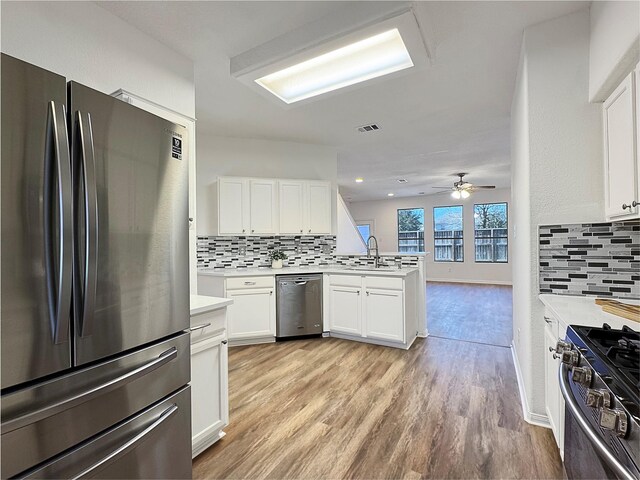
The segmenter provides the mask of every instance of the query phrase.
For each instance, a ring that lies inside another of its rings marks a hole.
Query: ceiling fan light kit
[[[454,175],[460,178],[458,181],[454,182],[453,187],[431,187],[438,189],[452,190],[451,194],[452,198],[457,200],[461,199],[465,199],[469,198],[471,194],[477,190],[484,189],[495,189],[495,185],[489,185],[477,186],[471,183],[464,181],[463,178],[468,173],[458,173]]]

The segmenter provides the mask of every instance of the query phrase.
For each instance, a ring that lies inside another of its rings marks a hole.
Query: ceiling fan
[[[469,197],[471,193],[477,190],[484,189],[495,189],[495,185],[482,185],[484,186],[477,185],[464,181],[463,177],[468,173],[457,173],[453,175],[460,177],[458,181],[454,182],[453,187],[433,187],[431,188],[451,190],[451,196],[455,199],[465,199]]]

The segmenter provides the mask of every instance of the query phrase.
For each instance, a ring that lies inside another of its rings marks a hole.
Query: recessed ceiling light
[[[359,177],[355,179],[355,182],[357,183],[361,183],[365,180],[361,177]]]
[[[425,192],[418,192],[418,195],[425,195]]]
[[[408,68],[415,66],[398,29],[394,28],[326,53],[257,79],[255,82],[285,102],[289,104]]]
[[[389,197],[393,197],[394,195],[394,193],[388,193],[387,196]]]

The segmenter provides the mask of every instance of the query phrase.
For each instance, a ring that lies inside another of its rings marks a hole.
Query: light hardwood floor
[[[432,337],[417,340],[409,351],[376,346],[330,338],[294,341],[230,349],[230,424],[225,431],[228,435],[194,460],[193,478],[356,479],[403,478],[563,478],[562,465],[550,430],[532,426],[523,421],[510,349],[502,347]]]
[[[512,286],[427,282],[427,313],[429,334],[434,336],[505,346],[510,346],[512,339]]]

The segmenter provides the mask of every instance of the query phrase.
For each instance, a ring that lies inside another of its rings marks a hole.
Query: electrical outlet
[[[322,244],[321,249],[322,253],[325,254],[331,254],[331,246],[328,244]]]
[[[247,248],[246,243],[241,243],[239,246],[239,256],[246,256],[247,252]]]

